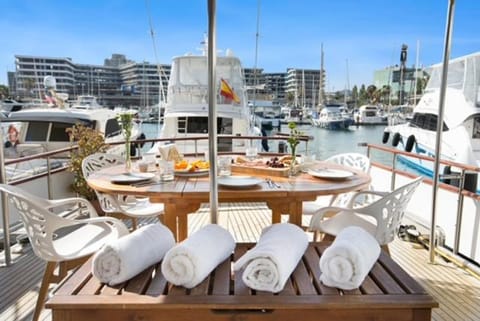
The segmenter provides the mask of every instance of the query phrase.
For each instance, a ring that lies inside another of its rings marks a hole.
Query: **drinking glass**
[[[160,181],[170,181],[174,180],[174,161],[159,160],[159,171]]]
[[[252,146],[248,147],[247,147],[245,151],[246,158],[251,161],[253,161],[257,156],[257,148]]]
[[[232,159],[230,156],[220,156],[218,160],[218,170],[219,176],[229,176],[231,175],[231,171]]]

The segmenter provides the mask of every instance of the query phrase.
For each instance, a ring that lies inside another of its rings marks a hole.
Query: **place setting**
[[[347,170],[338,169],[322,168],[311,168],[306,171],[309,175],[318,178],[332,180],[345,180],[350,178],[356,175],[352,172]]]

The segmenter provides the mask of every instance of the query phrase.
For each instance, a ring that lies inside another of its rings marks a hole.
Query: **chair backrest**
[[[116,165],[125,163],[124,157],[120,155],[115,154],[101,153],[95,153],[84,158],[82,162],[82,171],[85,178],[86,179],[93,173],[98,170]],[[117,199],[109,194],[99,192],[95,190],[99,203],[102,209],[106,213],[116,213],[121,212],[120,206]]]
[[[413,194],[424,178],[420,177],[401,187],[396,189],[385,196],[363,207],[355,209],[355,212],[372,216],[377,220],[377,226],[375,236],[378,242],[382,245],[387,244],[394,240],[396,231],[402,220],[407,206]]]
[[[104,153],[95,153],[84,158],[82,162],[82,172],[85,178],[87,178],[94,172],[104,168],[124,163],[125,161],[121,155]]]
[[[327,162],[332,162],[360,170],[368,174],[370,170],[370,161],[368,157],[362,154],[358,153],[341,153],[343,154],[338,154],[326,159]]]
[[[370,159],[365,155],[358,153],[341,153],[343,154],[338,154],[326,159],[325,161],[334,163],[360,170],[368,174],[370,171]],[[330,202],[331,206],[345,207],[350,200],[350,198],[353,193],[344,193],[334,197]],[[363,203],[367,202],[367,200],[364,200]]]
[[[34,252],[39,257],[48,261],[62,261],[61,256],[56,252],[53,244],[54,234],[59,228],[71,225],[71,221],[61,217],[47,209],[51,204],[46,200],[30,193],[18,187],[5,184],[0,184],[0,190],[8,194],[11,202],[15,206],[22,221]]]

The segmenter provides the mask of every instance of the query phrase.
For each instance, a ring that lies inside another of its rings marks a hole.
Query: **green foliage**
[[[4,85],[0,85],[0,98],[4,99],[8,97],[9,97],[9,89],[8,87]]]
[[[288,123],[288,127],[290,130],[290,134],[287,140],[289,144],[291,151],[292,156],[296,156],[296,148],[300,142],[299,138],[302,134],[296,127],[296,123],[294,122],[290,122]]]
[[[83,175],[82,168],[82,162],[84,158],[98,152],[105,152],[108,147],[105,143],[104,135],[100,132],[92,128],[77,124],[66,130],[69,134],[72,145],[77,144],[79,148],[71,152],[70,163],[69,170],[74,173],[74,178],[72,188],[75,192],[87,199],[92,200],[96,198],[94,191],[88,185]]]
[[[134,115],[133,113],[126,112],[118,115],[118,120],[122,128],[123,134],[127,142],[130,141],[131,136],[133,127],[133,123]]]

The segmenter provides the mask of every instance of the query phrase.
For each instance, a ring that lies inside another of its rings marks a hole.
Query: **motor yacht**
[[[318,127],[333,130],[345,130],[349,128],[353,123],[353,119],[346,113],[345,113],[343,105],[333,104],[329,104],[322,108],[322,109],[316,118],[312,118],[312,124]]]
[[[165,106],[163,127],[158,138],[181,138],[196,137],[204,135],[208,137],[208,67],[207,54],[201,55],[190,55],[180,56],[173,59],[168,87],[168,98]],[[216,77],[217,81],[215,90],[216,94],[215,98],[217,103],[217,126],[219,135],[234,135],[239,136],[258,135],[259,130],[255,130],[246,96],[246,90],[241,62],[231,51],[227,50],[225,56],[218,56],[216,62]],[[196,145],[189,139],[176,142],[177,148],[182,153],[200,152],[208,149],[208,139],[199,141]],[[241,140],[228,140],[218,139],[218,151],[227,151],[244,150],[245,141]],[[158,152],[158,144],[152,147],[152,152]]]
[[[441,159],[469,165],[476,167],[480,166],[480,99],[478,89],[480,85],[480,52],[450,60],[448,69],[447,84],[445,96],[444,119],[441,146]],[[430,78],[424,94],[414,110],[413,117],[408,123],[386,127],[381,141],[402,150],[420,155],[434,157],[437,131],[437,126],[442,68],[442,63],[431,66]],[[404,156],[399,156],[401,160],[410,166],[428,175],[433,175],[432,163],[421,159],[415,159]],[[480,190],[477,184],[477,174],[466,174],[465,186],[472,191]],[[447,175],[456,170],[450,166],[441,166],[441,171]]]

